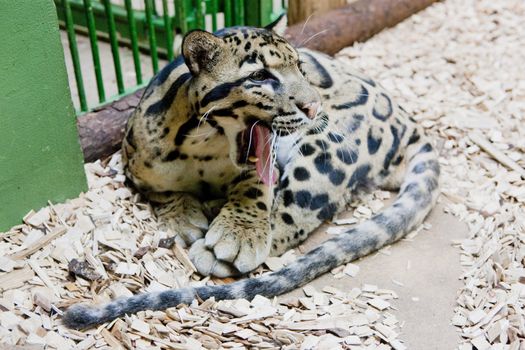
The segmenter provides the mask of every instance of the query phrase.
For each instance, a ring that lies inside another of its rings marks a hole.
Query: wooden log
[[[357,41],[364,41],[385,28],[393,26],[413,14],[432,4],[435,0],[358,0],[343,7],[329,11],[321,15],[315,15],[311,17],[306,25],[298,24],[289,27],[286,32],[285,38],[297,47],[306,47],[330,54],[334,54],[343,48]]]
[[[363,41],[387,27],[395,25],[404,19],[428,6],[438,0],[357,0],[347,5],[319,15],[315,15],[308,19],[307,23],[301,23],[288,27],[285,36],[294,46],[303,46],[330,54],[333,54],[356,41]],[[127,120],[138,103],[143,92],[142,89],[117,101],[110,103],[99,109],[78,118],[77,126],[85,161],[90,162],[110,155],[119,149]]]
[[[288,5],[287,13],[288,25],[292,25],[307,20],[310,15],[319,15],[336,8],[341,7],[347,4],[347,0],[325,0],[321,1],[317,0],[289,0]]]
[[[138,104],[143,93],[144,89],[140,89],[134,93],[103,106],[99,109],[88,113],[82,116],[77,119],[77,126],[85,162],[91,162],[108,156],[120,149],[127,121],[135,108]]]

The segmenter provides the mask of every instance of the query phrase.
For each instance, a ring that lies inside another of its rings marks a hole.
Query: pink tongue
[[[262,180],[266,185],[274,184],[277,179],[277,173],[271,165],[270,144],[271,146],[270,137],[270,133],[267,127],[257,126],[254,127],[256,144],[255,147],[255,155],[257,158],[256,165],[256,169],[257,173]]]

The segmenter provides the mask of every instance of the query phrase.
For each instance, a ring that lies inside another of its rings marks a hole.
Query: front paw
[[[271,239],[269,232],[269,226],[267,220],[259,220],[246,224],[235,223],[227,220],[219,216],[212,224],[204,239],[194,243],[190,250],[189,255],[198,271],[204,275],[213,275],[219,277],[224,277],[243,274],[253,270],[263,263],[269,255]]]
[[[205,243],[205,239],[198,239],[191,247],[189,251],[189,256],[197,270],[201,275],[205,276],[212,275],[221,278],[229,277],[238,275],[241,273],[230,263],[218,260],[215,256],[212,250],[208,249]]]
[[[164,204],[160,204],[155,210],[156,215],[163,226],[166,226],[178,235],[188,246],[204,236],[203,231],[208,228],[208,220],[203,211],[203,207],[201,203],[193,197],[186,195]],[[166,239],[166,244],[171,246],[175,241],[175,236]]]

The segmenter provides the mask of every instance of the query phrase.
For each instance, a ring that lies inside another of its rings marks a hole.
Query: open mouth
[[[259,178],[267,185],[274,184],[277,179],[277,173],[274,166],[272,150],[272,132],[262,121],[256,121],[253,123],[249,124],[247,128],[242,131],[237,137],[238,153],[238,164],[254,165]]]

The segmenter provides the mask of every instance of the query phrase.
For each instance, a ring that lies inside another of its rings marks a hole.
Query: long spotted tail
[[[271,297],[291,291],[338,266],[366,255],[398,240],[421,223],[436,201],[438,190],[439,167],[436,155],[429,143],[421,141],[409,146],[407,150],[408,167],[405,178],[398,195],[392,205],[368,220],[325,242],[317,248],[309,252],[281,270],[260,277],[243,280],[226,285],[197,287],[142,294],[127,298],[117,299],[100,307],[79,304],[69,308],[63,316],[63,323],[70,328],[81,329],[107,322],[126,314],[146,310],[162,310],[182,304],[188,304],[198,297],[203,300],[212,297],[219,300],[242,298],[251,299],[258,294]]]

